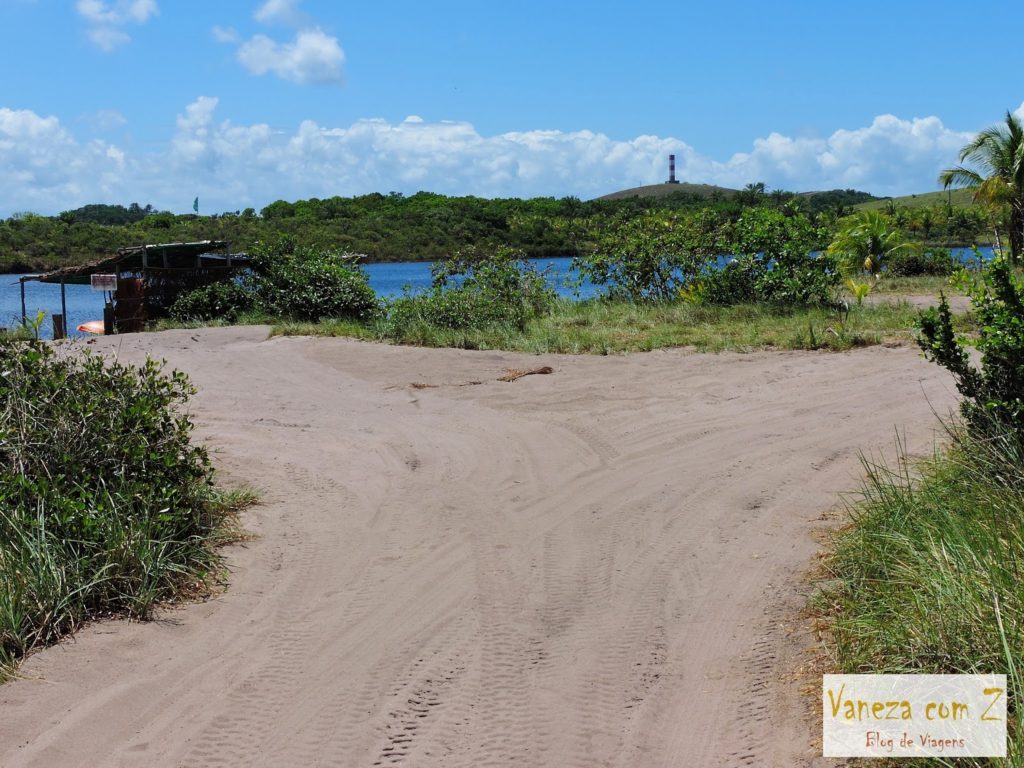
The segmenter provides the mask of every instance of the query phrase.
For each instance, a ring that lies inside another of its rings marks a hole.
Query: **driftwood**
[[[554,369],[549,366],[544,366],[532,369],[506,369],[506,374],[498,379],[498,381],[513,382],[520,378],[530,375],[544,375],[553,373]]]

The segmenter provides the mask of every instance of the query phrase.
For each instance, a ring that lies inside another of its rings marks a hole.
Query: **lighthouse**
[[[676,179],[675,170],[675,155],[670,153],[669,158],[669,180],[665,183],[672,184],[677,184],[680,182]]]

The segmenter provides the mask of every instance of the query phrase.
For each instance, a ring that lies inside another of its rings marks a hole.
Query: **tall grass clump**
[[[841,531],[825,564],[830,577],[819,599],[836,666],[845,673],[1004,673],[1010,686],[1010,737],[1007,760],[935,762],[943,764],[1024,766],[1024,729],[1018,727],[1024,647],[1024,310],[1024,291],[1004,262],[998,259],[975,280],[962,274],[978,320],[978,365],[965,340],[956,335],[947,302],[921,316],[919,343],[927,358],[950,370],[962,395],[961,419],[947,425],[948,445],[919,463],[902,458],[897,466],[865,461],[866,479],[860,496],[850,506],[851,525]]]
[[[181,408],[194,391],[183,373],[164,374],[156,361],[134,367],[67,350],[57,353],[46,344],[0,339],[0,673],[9,672],[15,660],[39,646],[51,643],[90,619],[115,615],[146,617],[157,602],[206,589],[219,566],[212,547],[229,536],[232,508],[245,501],[242,495],[223,495],[214,488],[212,467],[205,449],[190,442],[192,424]]]

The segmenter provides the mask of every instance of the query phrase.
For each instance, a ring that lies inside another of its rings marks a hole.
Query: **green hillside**
[[[859,204],[855,206],[858,210],[877,209],[885,209],[891,200],[897,205],[909,208],[943,205],[949,202],[956,206],[968,206],[973,205],[973,194],[970,190],[958,189],[946,191],[936,191],[899,197],[883,198]]]
[[[638,197],[643,198],[659,198],[668,197],[676,194],[693,195],[709,198],[716,195],[720,197],[730,197],[736,194],[738,190],[706,184],[680,183],[675,184],[661,183],[663,184],[648,185],[619,191],[597,198],[599,200],[618,200]]]

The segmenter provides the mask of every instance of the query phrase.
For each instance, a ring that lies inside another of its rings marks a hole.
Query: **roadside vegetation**
[[[37,341],[0,338],[0,680],[12,672],[16,661],[34,649],[52,643],[92,619],[119,616],[145,619],[160,602],[206,594],[219,580],[222,568],[215,547],[238,536],[234,512],[253,500],[250,493],[221,491],[213,484],[213,470],[206,451],[191,442],[192,424],[182,409],[193,390],[183,373],[166,373],[152,360],[141,367],[127,366],[93,355],[55,349]]]
[[[865,459],[866,479],[859,495],[849,502],[850,523],[835,536],[834,547],[824,564],[826,575],[815,603],[834,669],[847,673],[1005,673],[1009,684],[1010,735],[1007,759],[926,761],[935,765],[1024,765],[1024,729],[1020,725],[1020,698],[1024,693],[1024,400],[1024,284],[1009,260],[1020,251],[1016,248],[976,273],[960,272],[957,286],[971,298],[977,333],[970,340],[959,332],[945,297],[918,320],[918,343],[927,358],[950,371],[962,398],[959,415],[946,420],[946,444],[921,460],[902,453],[895,464]],[[1004,125],[985,131],[962,151],[961,159],[979,162],[981,172],[959,167],[943,173],[942,181],[970,183],[983,204],[1012,208],[1024,161],[1024,132],[1011,114]],[[1010,243],[1020,244],[1022,220],[1010,214],[1015,227]]]

